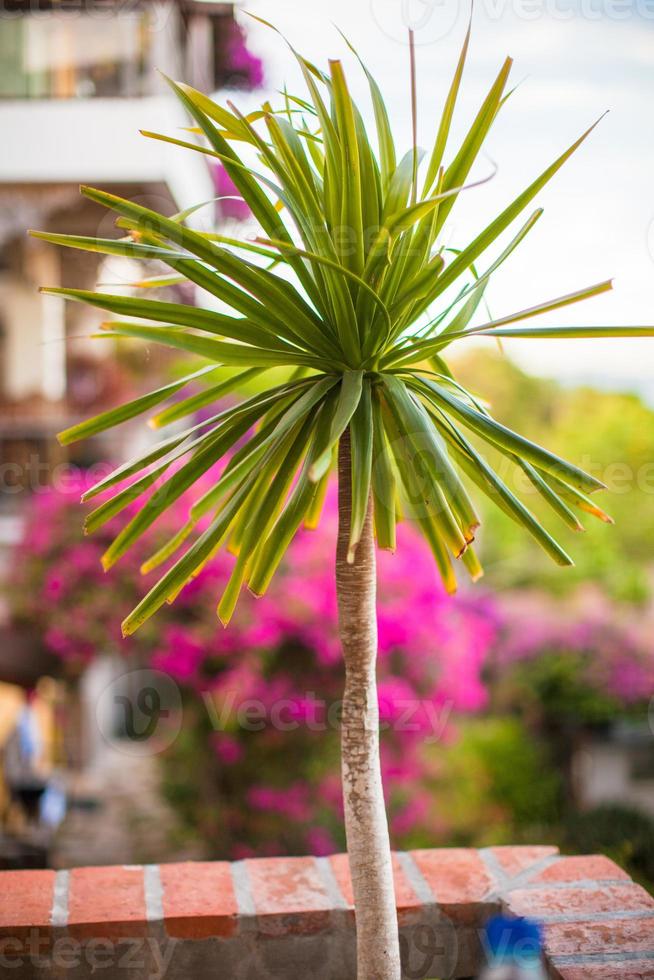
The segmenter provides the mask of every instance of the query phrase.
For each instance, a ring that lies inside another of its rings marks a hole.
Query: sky
[[[494,180],[462,196],[451,215],[444,235],[452,246],[465,244],[606,110],[610,110],[590,137],[533,203],[546,209],[537,226],[496,276],[487,293],[492,316],[500,316],[614,277],[614,291],[533,322],[582,324],[654,324],[654,0],[477,0],[473,17],[473,33],[451,145],[464,134],[507,54],[515,60],[511,79],[520,84],[498,118],[473,176],[481,177],[498,167]],[[365,115],[371,118],[365,82],[333,25],[347,34],[382,86],[401,149],[410,148],[410,119],[407,26],[414,26],[417,45],[419,144],[429,150],[467,26],[469,3],[450,0],[248,0],[247,10],[273,21],[303,53],[322,65],[331,56],[349,61],[349,84]],[[507,341],[506,351],[529,371],[569,383],[588,382],[620,390],[639,390],[654,403],[654,340],[536,341]],[[244,17],[253,50],[265,57],[268,87],[302,91],[299,73],[283,42],[270,31]]]

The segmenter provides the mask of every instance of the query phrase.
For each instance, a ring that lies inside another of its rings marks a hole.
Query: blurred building
[[[234,5],[193,0],[39,0],[4,0],[0,14],[0,118],[4,147],[0,159],[0,442],[0,520],[21,488],[42,484],[62,456],[53,435],[72,416],[87,414],[115,395],[111,364],[102,358],[103,345],[82,345],[66,342],[98,323],[93,312],[37,292],[38,284],[94,287],[103,257],[50,247],[25,236],[28,227],[107,237],[117,236],[112,216],[79,196],[78,184],[88,182],[170,213],[215,196],[214,183],[206,158],[139,136],[140,127],[172,134],[188,122],[159,72],[186,80],[209,92],[230,81],[229,41],[234,25]]]
[[[117,400],[126,381],[107,346],[74,339],[88,334],[104,316],[98,312],[37,292],[40,284],[93,288],[101,281],[125,286],[130,281],[124,267],[95,254],[53,247],[25,235],[28,228],[104,237],[119,237],[111,215],[79,195],[79,183],[96,185],[170,214],[216,196],[216,183],[207,158],[138,135],[141,128],[173,134],[189,121],[160,74],[183,79],[206,91],[239,84],[240,59],[233,57],[234,39],[243,41],[234,19],[234,4],[185,0],[5,0],[0,4],[0,120],[3,148],[0,158],[0,577],[9,546],[19,540],[21,503],[30,492],[48,484],[71,457],[56,443],[55,432]],[[0,591],[0,680],[28,688],[53,665],[29,638],[15,636],[6,629]],[[72,461],[86,466],[100,454],[114,458],[125,453],[125,446],[95,444],[74,449]]]

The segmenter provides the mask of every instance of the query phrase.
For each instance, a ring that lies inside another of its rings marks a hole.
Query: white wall
[[[32,101],[12,101],[0,103],[0,129],[4,149],[0,157],[0,184],[87,183],[166,183],[180,209],[211,198],[215,193],[205,156],[141,136],[139,130],[144,129],[183,138],[179,128],[188,125],[188,119],[173,97],[159,96],[151,98]]]

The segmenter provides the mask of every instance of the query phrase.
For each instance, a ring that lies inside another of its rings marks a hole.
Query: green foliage
[[[354,556],[372,486],[378,541],[392,548],[397,508],[418,526],[428,542],[448,590],[457,587],[452,559],[459,559],[474,580],[482,571],[472,546],[480,520],[463,484],[463,472],[561,565],[572,560],[466,438],[464,429],[528,474],[544,500],[569,524],[571,505],[583,505],[585,494],[602,488],[602,481],[495,421],[482,405],[453,379],[442,357],[451,344],[468,337],[654,335],[652,327],[525,327],[513,325],[607,291],[607,281],[476,326],[471,324],[489,279],[531,229],[541,212],[537,209],[480,276],[474,264],[498,240],[588,136],[589,128],[460,251],[444,250],[439,234],[459,195],[479,184],[468,179],[492,126],[507,99],[511,59],[506,59],[461,143],[444,163],[469,41],[467,36],[419,190],[421,152],[416,145],[399,155],[378,85],[366,71],[375,114],[376,140],[351,97],[341,61],[330,61],[325,73],[292,49],[306,83],[307,99],[289,96],[279,111],[267,104],[246,118],[234,105],[220,106],[194,88],[168,80],[172,89],[193,120],[200,143],[152,133],[146,135],[220,160],[263,230],[255,244],[187,228],[188,212],[169,217],[105,191],[82,187],[85,197],[115,212],[126,235],[120,242],[39,233],[54,244],[166,263],[175,282],[187,280],[212,294],[227,312],[156,300],[71,289],[46,289],[122,317],[104,325],[104,337],[127,337],[172,347],[215,367],[240,367],[246,371],[294,368],[292,378],[180,432],[102,482],[107,490],[157,464],[156,475],[165,481],[104,556],[105,568],[116,562],[164,510],[220,460],[230,460],[212,491],[192,509],[185,532],[174,537],[164,557],[186,549],[122,625],[128,635],[180,592],[219,548],[229,546],[237,561],[217,609],[223,624],[231,619],[242,585],[263,592],[280,557],[303,520],[315,525],[322,487],[342,434],[350,428],[353,447],[353,509],[349,558]],[[146,411],[197,378],[195,371],[170,387],[60,434],[64,444]],[[114,497],[113,516],[152,486],[148,475]],[[235,450],[247,432],[250,440]]]
[[[519,424],[532,440],[546,439],[555,452],[578,462],[607,484],[612,497],[608,506],[616,525],[608,535],[600,525],[588,524],[583,547],[576,551],[576,567],[563,576],[553,575],[534,547],[518,533],[514,523],[497,508],[484,508],[483,556],[493,568],[497,583],[507,586],[535,585],[558,591],[573,589],[584,581],[599,582],[615,599],[639,602],[647,598],[651,590],[651,542],[654,537],[654,507],[650,506],[654,488],[654,468],[651,451],[654,440],[654,413],[636,396],[602,392],[588,388],[565,388],[552,381],[529,377],[504,355],[478,350],[455,362],[459,378],[473,391],[482,389],[497,417],[510,427]],[[532,491],[530,504],[540,519],[547,519],[547,510]],[[564,544],[573,537],[566,530],[561,534]]]
[[[606,853],[638,880],[651,890],[654,886],[654,821],[652,817],[634,808],[616,803],[600,805],[584,813],[572,815],[566,823],[567,843],[570,850],[576,853]]]
[[[574,812],[565,798],[563,780],[553,762],[551,745],[536,738],[523,721],[515,717],[489,717],[457,721],[458,738],[437,756],[441,769],[438,785],[439,810],[447,815],[444,825],[436,829],[445,845],[484,846],[521,843],[528,844],[552,843],[569,853],[606,854],[651,891],[654,886],[654,823],[651,816],[632,807],[615,803],[602,804],[584,812]]]
[[[522,715],[531,719],[532,725],[538,718],[542,724],[582,726],[608,723],[625,710],[618,696],[591,681],[592,654],[582,655],[573,650],[551,651],[544,650],[538,657],[513,665],[505,677],[499,679],[498,701],[506,701],[506,707],[519,707]]]
[[[520,719],[513,717],[488,717],[457,722],[458,738],[443,750],[440,759],[443,769],[438,791],[439,807],[448,817],[443,843],[481,846],[547,839],[560,816],[560,778],[549,762],[546,749],[533,739]]]

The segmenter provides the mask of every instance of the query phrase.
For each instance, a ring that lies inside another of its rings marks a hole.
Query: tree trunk
[[[401,974],[398,929],[389,837],[382,785],[379,746],[379,727],[376,676],[377,639],[376,588],[376,566],[372,524],[372,509],[370,505],[354,563],[347,564],[351,511],[351,461],[349,432],[341,438],[339,453],[339,520],[336,573],[340,633],[345,663],[346,679],[342,718],[342,774],[347,842],[355,905],[357,937],[357,980],[400,980]]]

